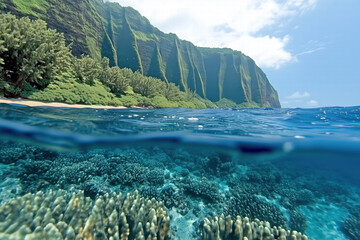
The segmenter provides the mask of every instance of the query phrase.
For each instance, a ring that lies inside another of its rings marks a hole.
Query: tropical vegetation
[[[32,20],[27,17],[17,18],[9,13],[0,15],[0,96],[13,98],[20,97],[35,100],[64,102],[73,104],[78,103],[85,104],[108,105],[141,106],[154,108],[175,107],[193,108],[236,107],[259,107],[256,103],[248,105],[238,105],[231,100],[223,99],[216,103],[200,97],[189,89],[182,91],[176,84],[151,77],[145,76],[138,71],[134,72],[128,68],[111,67],[108,58],[97,59],[88,55],[84,55],[78,58],[71,53],[71,45],[67,45],[63,34],[48,28],[46,23],[42,20]]]
[[[48,27],[63,33],[67,44],[71,44],[71,53],[78,58],[88,55],[100,62],[103,57],[108,58],[110,67],[130,68],[133,72],[139,71],[143,75],[153,77],[169,83],[173,83],[184,92],[189,92],[189,89],[202,97],[214,102],[222,101],[226,98],[236,103],[248,106],[275,107],[280,107],[277,92],[271,85],[264,73],[251,58],[240,52],[225,48],[208,48],[198,47],[190,42],[180,39],[174,34],[166,34],[155,27],[137,11],[130,7],[122,7],[117,3],[99,0],[74,1],[66,0],[0,0],[0,12],[13,14],[20,18],[26,16],[32,19],[41,19],[46,22]]]
[[[173,83],[168,83],[152,77],[147,77],[138,72],[134,72],[128,68],[110,67],[108,58],[104,58],[99,61],[89,56],[84,56],[77,58],[71,54],[70,46],[66,46],[64,35],[52,29],[48,29],[45,22],[41,20],[31,20],[26,17],[18,19],[10,14],[0,14],[0,95],[6,97],[21,97],[38,100],[74,103],[109,105],[122,105],[129,106],[138,105],[150,107],[185,107],[194,108],[217,107],[213,103],[197,96],[189,90],[183,92]]]

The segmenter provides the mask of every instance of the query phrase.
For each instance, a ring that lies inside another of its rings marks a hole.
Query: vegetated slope
[[[67,41],[73,43],[72,48],[75,55],[89,54],[97,58],[108,57],[111,65],[130,68],[134,71],[138,70],[145,75],[155,77],[179,85],[183,90],[190,89],[202,96],[216,102],[225,97],[237,103],[255,103],[260,106],[280,107],[277,93],[271,85],[263,72],[252,59],[238,51],[234,51],[230,49],[208,48],[197,47],[188,41],[181,40],[174,34],[165,34],[150,24],[148,20],[132,8],[122,7],[118,4],[99,0],[72,1],[68,0],[0,0],[0,6],[5,11],[9,11],[19,16],[27,16],[44,19],[50,28],[54,28],[64,33]]]

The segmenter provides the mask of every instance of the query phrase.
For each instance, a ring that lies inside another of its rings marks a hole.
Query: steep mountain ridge
[[[42,18],[47,22],[49,27],[64,33],[68,42],[72,42],[72,48],[75,55],[89,54],[97,58],[108,57],[111,65],[116,65],[120,67],[127,67],[135,71],[139,71],[145,75],[159,78],[165,81],[172,82],[180,86],[183,90],[189,88],[200,95],[213,101],[218,101],[224,97],[237,103],[254,102],[261,106],[280,107],[277,93],[271,85],[263,72],[252,59],[238,51],[234,51],[230,49],[208,48],[197,47],[188,41],[181,40],[174,34],[165,34],[155,27],[135,9],[128,7],[123,7],[116,3],[106,2],[99,0],[78,0],[74,1],[66,0],[34,0],[30,1],[22,0],[0,0],[3,11],[9,11],[19,16],[29,16],[33,18]]]

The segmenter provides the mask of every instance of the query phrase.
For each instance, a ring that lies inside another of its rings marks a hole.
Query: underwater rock
[[[35,194],[29,193],[20,197],[14,198],[0,206],[0,239],[163,239],[171,239],[170,222],[170,217],[167,216],[162,203],[155,200],[148,200],[140,197],[137,191],[131,194],[129,192],[124,198],[121,193],[117,194],[107,194],[103,196],[98,196],[95,201],[85,196],[83,191],[75,192],[68,192],[63,190],[53,191],[51,190],[45,193],[40,191]]]

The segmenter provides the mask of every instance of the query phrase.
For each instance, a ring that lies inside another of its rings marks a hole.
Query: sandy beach
[[[45,106],[49,107],[76,108],[83,108],[104,109],[125,109],[128,107],[120,106],[109,106],[95,105],[75,104],[69,104],[57,102],[45,102],[37,101],[22,99],[16,99],[0,98],[0,103],[9,104],[16,104],[28,106],[33,107],[38,107]]]

